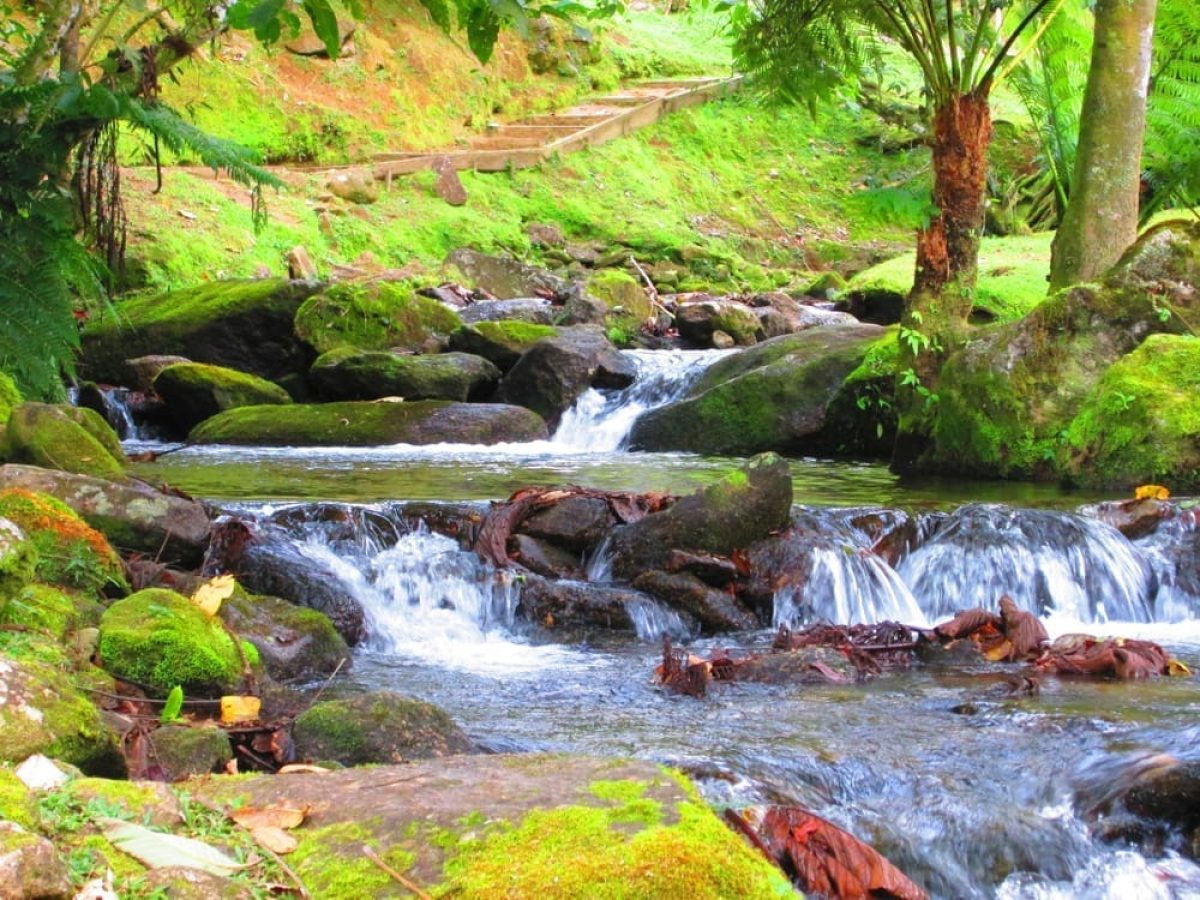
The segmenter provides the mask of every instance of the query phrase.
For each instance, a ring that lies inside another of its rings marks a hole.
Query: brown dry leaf
[[[229,812],[229,818],[242,827],[252,830],[260,828],[273,828],[283,830],[295,828],[303,823],[311,807],[306,805],[301,808],[277,807],[245,807]]]
[[[289,764],[281,767],[276,774],[282,775],[287,774],[302,774],[306,773],[321,774],[327,773],[333,770],[319,766],[310,764]]]
[[[252,721],[258,718],[261,708],[261,699],[253,696],[228,695],[220,697],[220,720],[222,724],[229,725],[246,721]]]
[[[214,578],[197,588],[191,599],[210,617],[215,616],[219,610],[222,602],[230,597],[236,589],[236,581],[234,575],[226,574]]]
[[[258,844],[271,852],[281,855],[289,854],[296,849],[298,845],[297,839],[280,828],[268,827],[257,827],[250,830],[251,835]]]

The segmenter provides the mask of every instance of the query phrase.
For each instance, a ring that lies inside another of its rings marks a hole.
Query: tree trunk
[[[900,382],[897,386],[899,422],[891,468],[901,472],[911,470],[927,443],[931,413],[936,403],[937,373],[947,352],[952,349],[967,322],[972,307],[978,264],[978,250],[985,217],[986,156],[992,133],[988,95],[990,85],[985,84],[968,94],[956,94],[937,107],[934,115],[932,157],[934,180],[933,200],[939,211],[927,227],[918,232],[914,287],[907,301],[901,324]]]
[[[1096,8],[1092,57],[1082,106],[1079,143],[1069,202],[1053,244],[1050,281],[1052,290],[1092,279],[1112,266],[1136,239],[1146,101],[1152,53],[1152,42],[1157,0],[1099,0]]]

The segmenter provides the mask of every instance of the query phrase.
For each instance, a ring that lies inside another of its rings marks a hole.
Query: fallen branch
[[[386,863],[369,847],[364,845],[362,849],[364,855],[383,871],[412,893],[422,900],[432,900],[431,896],[409,879]]]

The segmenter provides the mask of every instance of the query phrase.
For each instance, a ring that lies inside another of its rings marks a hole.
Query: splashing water
[[[814,548],[811,553],[811,574],[803,585],[788,585],[776,592],[774,600],[773,626],[796,628],[807,622],[819,621],[841,624],[868,623],[890,620],[916,626],[927,625],[926,618],[909,589],[893,569],[877,557],[837,548]]]

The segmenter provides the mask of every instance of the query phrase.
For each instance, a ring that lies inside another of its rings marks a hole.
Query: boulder
[[[188,357],[171,355],[148,355],[125,360],[125,365],[128,371],[126,377],[120,380],[138,391],[145,393],[152,393],[154,380],[161,371],[169,366],[181,363],[188,363],[192,361]]]
[[[793,497],[792,480],[787,462],[773,454],[763,454],[748,461],[742,468],[732,471],[719,481],[677,501],[666,509],[613,529],[610,544],[614,572],[618,577],[631,580],[645,572],[666,567],[672,550],[703,551],[728,555],[787,525]]]
[[[68,673],[60,668],[30,659],[18,660],[0,653],[0,762],[16,764],[37,753],[67,762],[90,774],[112,777],[124,777],[125,766],[115,734],[103,723],[100,712],[74,685]]]
[[[6,461],[16,463],[25,463],[70,472],[115,480],[124,480],[126,459],[115,432],[94,410],[31,402],[22,404],[13,409],[8,420]]]
[[[397,349],[418,352],[440,349],[449,335],[462,324],[455,312],[432,298],[423,296],[402,285],[386,282],[346,283],[335,285],[305,301],[295,315],[295,334],[319,354],[343,346],[367,350]]]
[[[493,363],[502,371],[510,370],[523,354],[539,341],[557,335],[559,330],[551,326],[534,324],[513,320],[487,321],[461,327],[450,335],[449,346],[451,350],[477,355]]]
[[[520,405],[532,410],[553,425],[589,387],[616,388],[628,386],[636,376],[636,370],[631,362],[621,355],[603,333],[590,327],[582,326],[563,330],[556,336],[543,339],[527,350],[503,378],[496,394],[496,400]]]
[[[91,592],[127,590],[122,561],[101,533],[92,528],[64,503],[52,496],[17,487],[4,487],[0,492],[0,516],[18,526],[37,551],[36,577],[43,582]]]
[[[459,269],[469,283],[499,299],[507,299],[537,297],[556,298],[565,294],[569,285],[566,281],[542,269],[528,265],[512,258],[489,255],[469,248],[461,248],[451,252],[447,258],[446,263]]]
[[[185,433],[202,421],[225,410],[244,406],[291,403],[291,398],[283,388],[264,379],[228,368],[198,363],[180,363],[163,368],[154,379],[153,387],[166,403],[168,412],[179,428]]]
[[[632,612],[647,602],[644,594],[627,587],[568,580],[559,580],[528,574],[523,582],[520,600],[520,612],[531,622],[552,631],[587,632],[596,629],[607,631],[633,633],[635,629]]]
[[[319,702],[296,718],[292,734],[298,758],[316,761],[334,761],[346,765],[393,763],[446,756],[471,751],[472,743],[446,713],[436,706],[389,691],[377,691],[345,699]]]
[[[509,537],[508,548],[510,558],[520,565],[540,575],[556,578],[582,578],[584,574],[581,556],[559,547],[553,544],[525,534],[517,534]]]
[[[474,324],[480,322],[517,321],[543,325],[555,325],[558,312],[548,300],[537,298],[516,298],[518,299],[480,301],[465,307],[459,313],[460,318],[464,324]]]
[[[349,170],[338,172],[333,175],[326,184],[328,192],[338,198],[356,205],[369,205],[375,203],[380,197],[380,187],[370,171],[357,171]]]
[[[208,419],[189,434],[192,443],[279,446],[375,446],[401,443],[420,445],[440,443],[490,444],[539,440],[547,438],[546,424],[537,414],[519,406],[499,404],[469,404],[440,401],[396,402],[378,401],[354,401],[323,404],[296,404],[288,407],[266,406],[236,408]]]
[[[306,372],[315,354],[293,331],[293,321],[302,303],[322,288],[317,282],[265,279],[245,281],[221,281],[171,293],[134,298],[117,304],[117,316],[92,318],[81,337],[80,373],[98,382],[120,384],[132,380],[126,360],[152,354],[180,355],[194,361],[223,366],[275,381]]]
[[[557,324],[565,326],[595,324],[600,325],[604,324],[609,314],[609,307],[606,302],[588,293],[582,282],[573,282],[561,310]]]
[[[72,892],[70,876],[65,863],[59,856],[53,844],[47,839],[29,831],[14,822],[0,821],[0,885],[4,886],[4,897],[8,900],[54,900],[71,896]]]
[[[601,498],[574,495],[526,517],[518,527],[517,532],[539,538],[579,553],[588,553],[597,548],[615,522],[607,501]]]
[[[451,206],[458,207],[464,206],[468,200],[468,195],[456,168],[452,161],[446,157],[439,157],[432,166],[436,176],[434,187],[435,193],[444,201]]]
[[[177,684],[188,694],[214,696],[235,692],[242,682],[247,661],[253,662],[217,619],[211,618],[190,599],[166,589],[145,589],[113,604],[104,614],[100,623],[99,657],[103,668],[115,676],[131,681],[158,696],[164,696]]]
[[[704,299],[680,303],[675,313],[675,324],[683,341],[701,347],[714,346],[714,333],[720,331],[731,337],[738,346],[750,346],[755,344],[761,331],[759,316],[750,308],[741,303],[726,299]]]
[[[233,758],[230,741],[224,730],[218,727],[195,727],[167,725],[156,729],[148,735],[153,748],[153,758],[168,781],[180,781],[193,777],[223,771],[226,764]]]
[[[119,483],[102,479],[27,466],[5,465],[0,468],[0,487],[11,487],[48,494],[62,501],[120,550],[148,555],[162,562],[188,566],[199,562],[208,544],[210,525],[208,514],[198,502],[161,492],[141,483]]]
[[[1168,222],[1148,230],[1099,284],[1080,285],[1055,294],[1018,321],[983,330],[942,365],[937,391],[939,396],[930,444],[912,466],[919,471],[1017,479],[1079,477],[1098,485],[1105,473],[1080,471],[1091,455],[1115,463],[1114,482],[1122,485],[1137,479],[1137,469],[1170,467],[1167,458],[1186,445],[1187,427],[1180,431],[1176,404],[1171,404],[1173,422],[1151,427],[1174,445],[1171,452],[1157,457],[1125,429],[1121,444],[1100,438],[1090,426],[1100,413],[1109,419],[1108,426],[1122,426],[1122,417],[1137,418],[1136,396],[1119,387],[1126,374],[1145,369],[1145,354],[1118,370],[1091,402],[1087,417],[1082,410],[1110,366],[1140,345],[1150,334],[1186,334],[1200,309],[1200,223]],[[1176,362],[1188,358],[1188,343],[1168,345]],[[1193,470],[1169,473],[1193,485]],[[1152,391],[1146,394],[1151,403],[1162,394]],[[1164,372],[1173,363],[1163,360]]]
[[[49,635],[55,640],[66,643],[67,636],[81,628],[93,626],[98,622],[102,610],[99,603],[86,594],[69,594],[55,587],[42,584],[29,584],[5,600],[0,595],[0,623]]]
[[[347,668],[351,659],[349,648],[327,615],[314,609],[304,607],[270,596],[251,595],[239,589],[222,603],[220,615],[233,632],[256,647],[261,660],[269,675],[279,682],[305,681],[330,675],[340,667]]]
[[[602,302],[607,310],[604,321],[607,326],[617,328],[626,334],[636,334],[647,320],[655,316],[655,307],[642,282],[625,271],[613,269],[595,272],[585,283],[586,293]],[[624,259],[630,254],[625,250]]]
[[[827,410],[845,380],[860,364],[885,331],[877,326],[858,325],[817,329],[770,340],[716,362],[706,370],[680,401],[645,413],[636,421],[630,436],[630,449],[659,451],[678,450],[710,454],[745,455],[766,450],[779,450],[797,454],[838,452],[845,440],[840,428],[828,427]]]
[[[392,876],[363,861],[362,845],[374,845],[415,884],[430,886],[430,895],[478,898],[581,898],[585,897],[674,898],[734,897],[761,900],[795,895],[784,874],[722,822],[685,778],[650,761],[551,754],[457,756],[404,765],[319,773],[208,780],[193,789],[207,803],[222,809],[236,798],[253,807],[294,806],[310,809],[304,826],[294,832],[301,845],[286,861],[314,897],[383,897],[401,893]]]
[[[483,398],[495,387],[501,373],[495,365],[482,357],[458,352],[430,355],[407,356],[389,352],[365,351],[344,347],[327,352],[317,359],[308,377],[319,395],[330,400],[368,400],[391,396],[403,397],[407,400],[452,400],[461,402]]]
[[[743,607],[728,593],[707,584],[694,575],[683,573],[671,574],[661,571],[647,571],[637,576],[631,584],[634,588],[656,597],[672,608],[687,615],[699,623],[703,633],[709,634],[733,631],[751,630],[761,627],[758,619]]]

